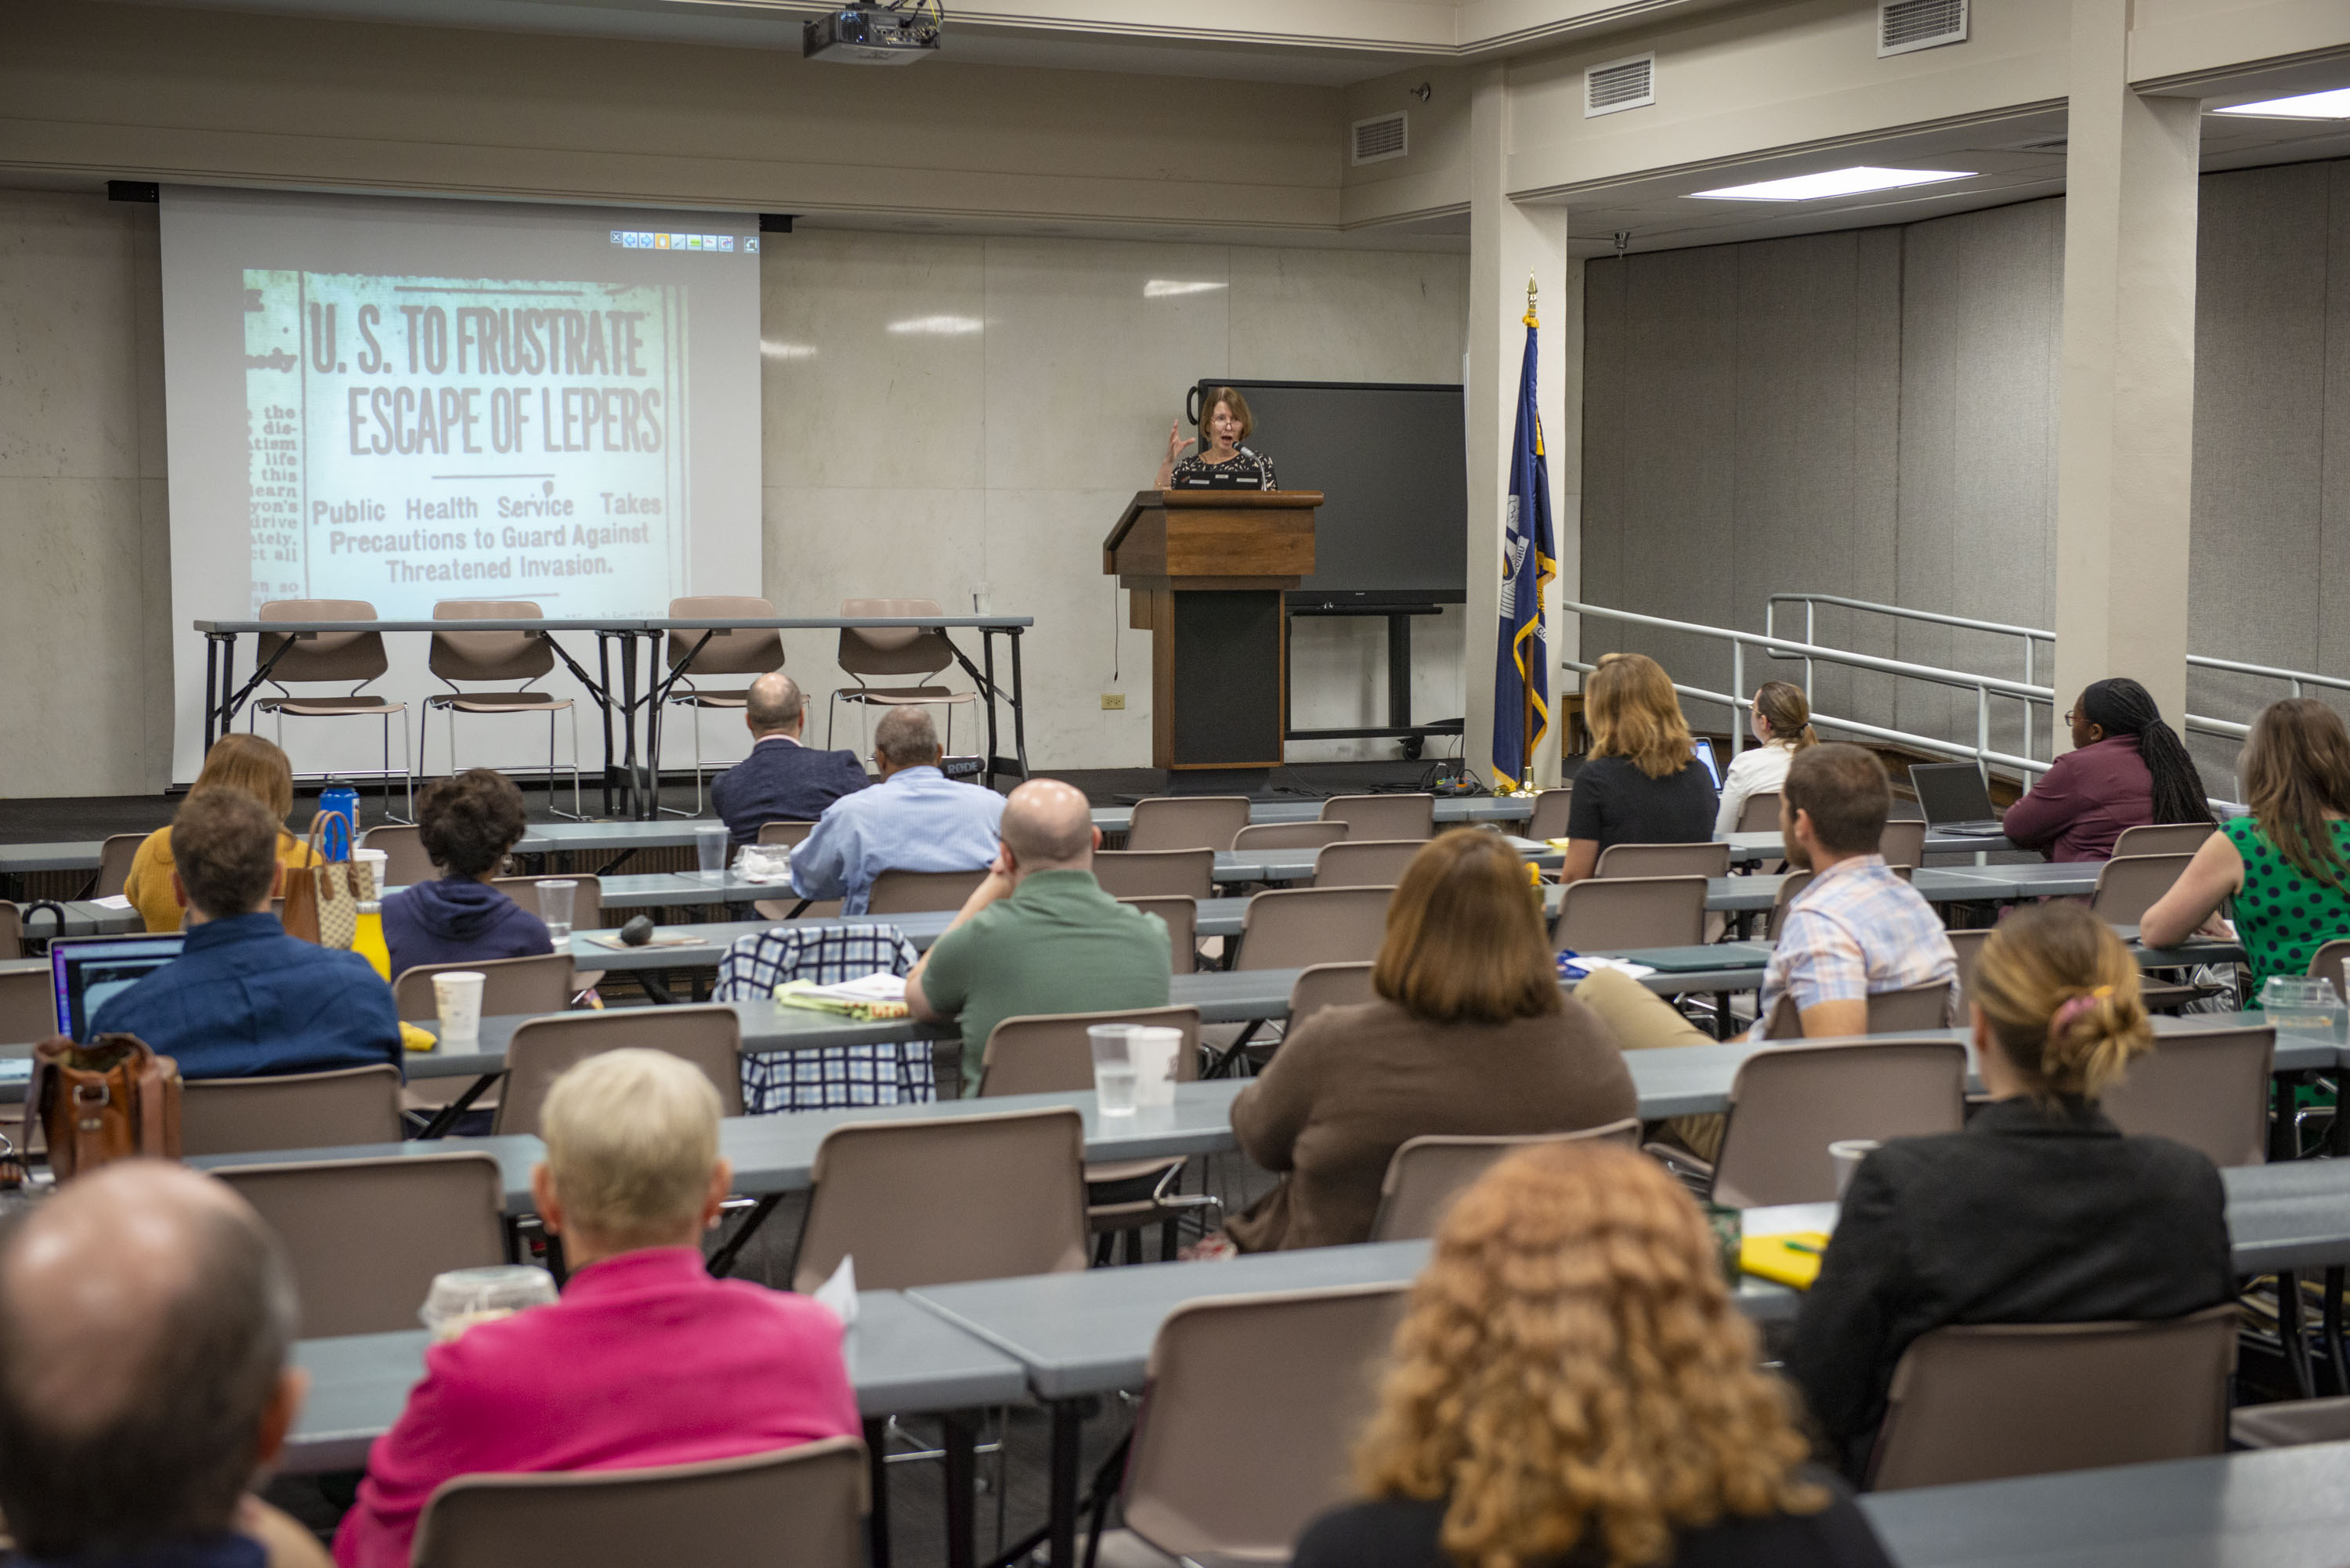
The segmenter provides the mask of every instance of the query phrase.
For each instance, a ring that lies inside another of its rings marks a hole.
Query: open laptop
[[[1908,773],[1925,818],[1931,831],[1963,836],[2000,836],[2004,828],[1996,815],[1978,764],[1955,763],[1911,764]]]
[[[1704,738],[1695,738],[1692,742],[1696,759],[1705,769],[1717,794],[1721,786],[1721,776],[1711,742]]]
[[[57,1031],[77,1041],[87,1041],[88,1022],[109,998],[180,956],[184,938],[177,932],[91,939],[61,939],[51,942],[50,958]]]

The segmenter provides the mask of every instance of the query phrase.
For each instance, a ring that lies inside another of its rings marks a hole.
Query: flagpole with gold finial
[[[1536,297],[1538,291],[1538,284],[1535,275],[1530,273],[1526,296],[1526,312],[1522,323],[1530,328],[1538,327],[1536,310]]]

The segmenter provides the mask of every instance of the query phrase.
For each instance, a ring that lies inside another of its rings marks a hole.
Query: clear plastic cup
[[[389,851],[359,847],[353,851],[353,861],[368,865],[372,879],[373,898],[380,901],[387,891]]]
[[[1182,1032],[1173,1027],[1135,1027],[1128,1040],[1128,1054],[1136,1073],[1135,1102],[1139,1107],[1172,1106],[1179,1055],[1183,1042]]]
[[[478,971],[444,971],[432,976],[438,1017],[440,1043],[444,1047],[477,1044],[485,975]]]
[[[1136,1109],[1138,1070],[1131,1053],[1131,1037],[1139,1032],[1134,1026],[1124,1024],[1089,1025],[1087,1032],[1093,1060],[1098,1114],[1105,1116],[1133,1115]]]
[[[556,1284],[547,1270],[529,1265],[496,1265],[445,1272],[435,1277],[418,1317],[436,1341],[453,1341],[476,1324],[505,1318],[529,1307],[553,1303],[559,1298]]]
[[[700,870],[705,874],[724,871],[731,845],[730,830],[723,825],[697,826],[694,831],[694,839]]]
[[[577,880],[570,878],[544,879],[535,884],[541,918],[552,940],[560,942],[567,940],[572,932]]]
[[[1866,1156],[1880,1147],[1879,1140],[1848,1139],[1831,1142],[1828,1150],[1834,1166],[1836,1200],[1842,1202],[1854,1174]]]

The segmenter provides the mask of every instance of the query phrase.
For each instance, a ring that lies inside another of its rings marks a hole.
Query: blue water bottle
[[[349,826],[348,844],[356,845],[359,837],[359,795],[354,786],[330,777],[321,791],[319,798],[319,810],[324,813],[343,816]]]

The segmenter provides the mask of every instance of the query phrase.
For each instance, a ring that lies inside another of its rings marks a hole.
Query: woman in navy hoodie
[[[476,769],[427,784],[420,797],[420,834],[424,849],[442,874],[439,880],[414,885],[383,900],[381,919],[393,977],[420,965],[473,962],[549,953],[554,948],[544,922],[490,883],[527,826],[522,795],[513,782],[493,770]]]

